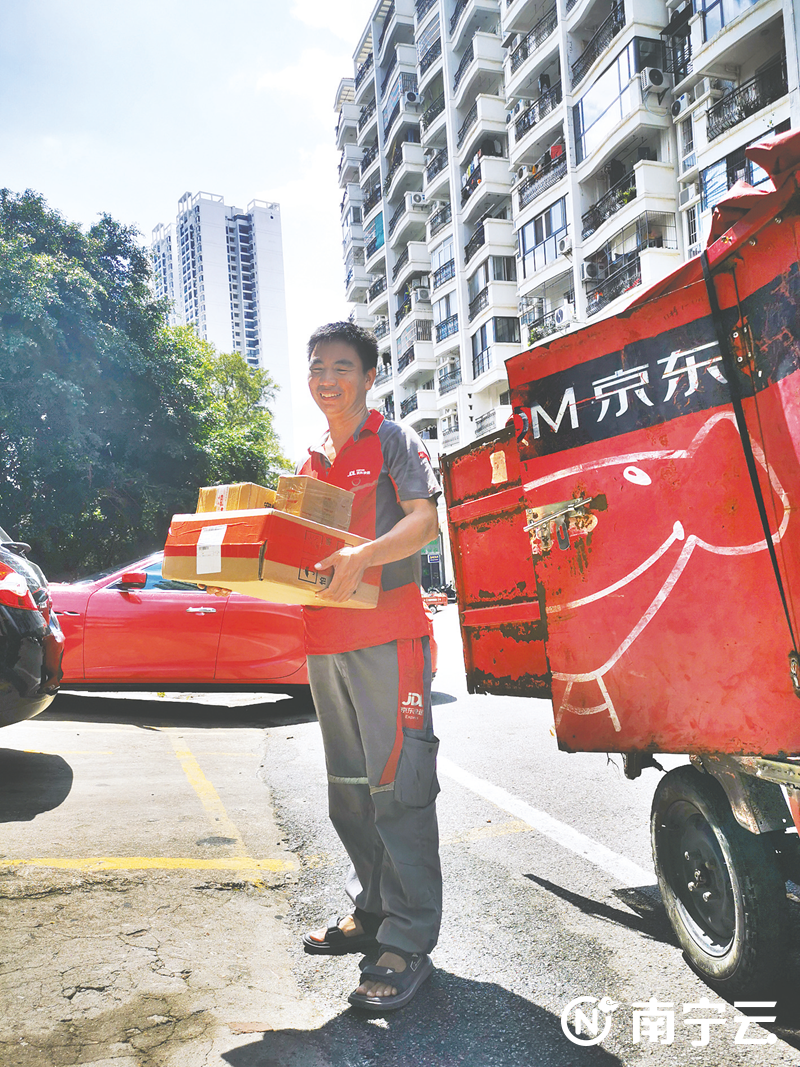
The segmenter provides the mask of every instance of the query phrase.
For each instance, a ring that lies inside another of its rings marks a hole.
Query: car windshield
[[[152,554],[144,559],[140,557],[127,563],[121,565],[117,565],[81,578],[75,580],[68,584],[75,585],[81,585],[92,584],[117,573],[136,568],[143,569],[153,561]],[[162,558],[159,552],[157,559]]]

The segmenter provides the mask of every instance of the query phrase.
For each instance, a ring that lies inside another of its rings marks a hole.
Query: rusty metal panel
[[[448,519],[469,692],[491,692],[500,694],[549,696],[550,681],[545,650],[546,622],[540,607],[541,591],[536,580],[526,526],[526,509],[522,495],[519,454],[513,429],[507,428],[458,452],[441,457],[448,508]]]

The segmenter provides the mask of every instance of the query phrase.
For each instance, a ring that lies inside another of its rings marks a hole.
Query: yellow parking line
[[[228,816],[216,790],[210,781],[206,778],[193,754],[185,745],[182,738],[170,733],[170,738],[185,775],[211,818],[215,829],[221,831],[222,835],[231,838],[244,857],[247,851],[240,833],[238,829]]]
[[[51,857],[7,860],[0,861],[0,870],[16,867],[48,867],[66,870],[100,871],[109,870],[144,870],[148,869],[185,870],[286,871],[295,869],[295,864],[290,861],[279,859],[263,859],[257,860],[247,856],[203,860],[189,857],[85,857],[55,858]]]

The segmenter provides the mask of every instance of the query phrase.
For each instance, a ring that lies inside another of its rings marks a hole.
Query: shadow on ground
[[[310,696],[305,690],[295,696],[272,694],[261,702],[256,694],[253,703],[226,706],[224,701],[227,696],[241,697],[241,694],[183,694],[179,700],[172,692],[162,699],[155,695],[148,699],[135,696],[92,695],[88,696],[62,692],[37,721],[79,721],[134,725],[144,729],[157,727],[228,728],[271,728],[316,721],[316,714]],[[207,703],[217,695],[221,703]]]
[[[600,1047],[578,1047],[565,1037],[558,1016],[495,984],[468,980],[438,969],[406,1010],[374,1018],[350,1008],[314,1031],[282,1030],[264,1032],[260,1039],[223,1053],[222,1058],[233,1067],[315,1067],[338,1065],[350,1067],[407,1067],[411,1064],[434,1064],[438,1067],[529,1067],[534,1064],[556,1067],[615,1067],[622,1061]]]
[[[69,794],[73,784],[73,771],[69,764],[60,755],[0,748],[0,822],[30,821],[43,812],[57,808]]]

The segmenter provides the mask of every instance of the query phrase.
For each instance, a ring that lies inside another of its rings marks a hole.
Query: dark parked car
[[[49,705],[56,693],[61,676],[61,661],[65,641],[52,604],[46,579],[39,567],[26,557],[31,546],[14,540],[0,527],[0,727],[36,716]]]

